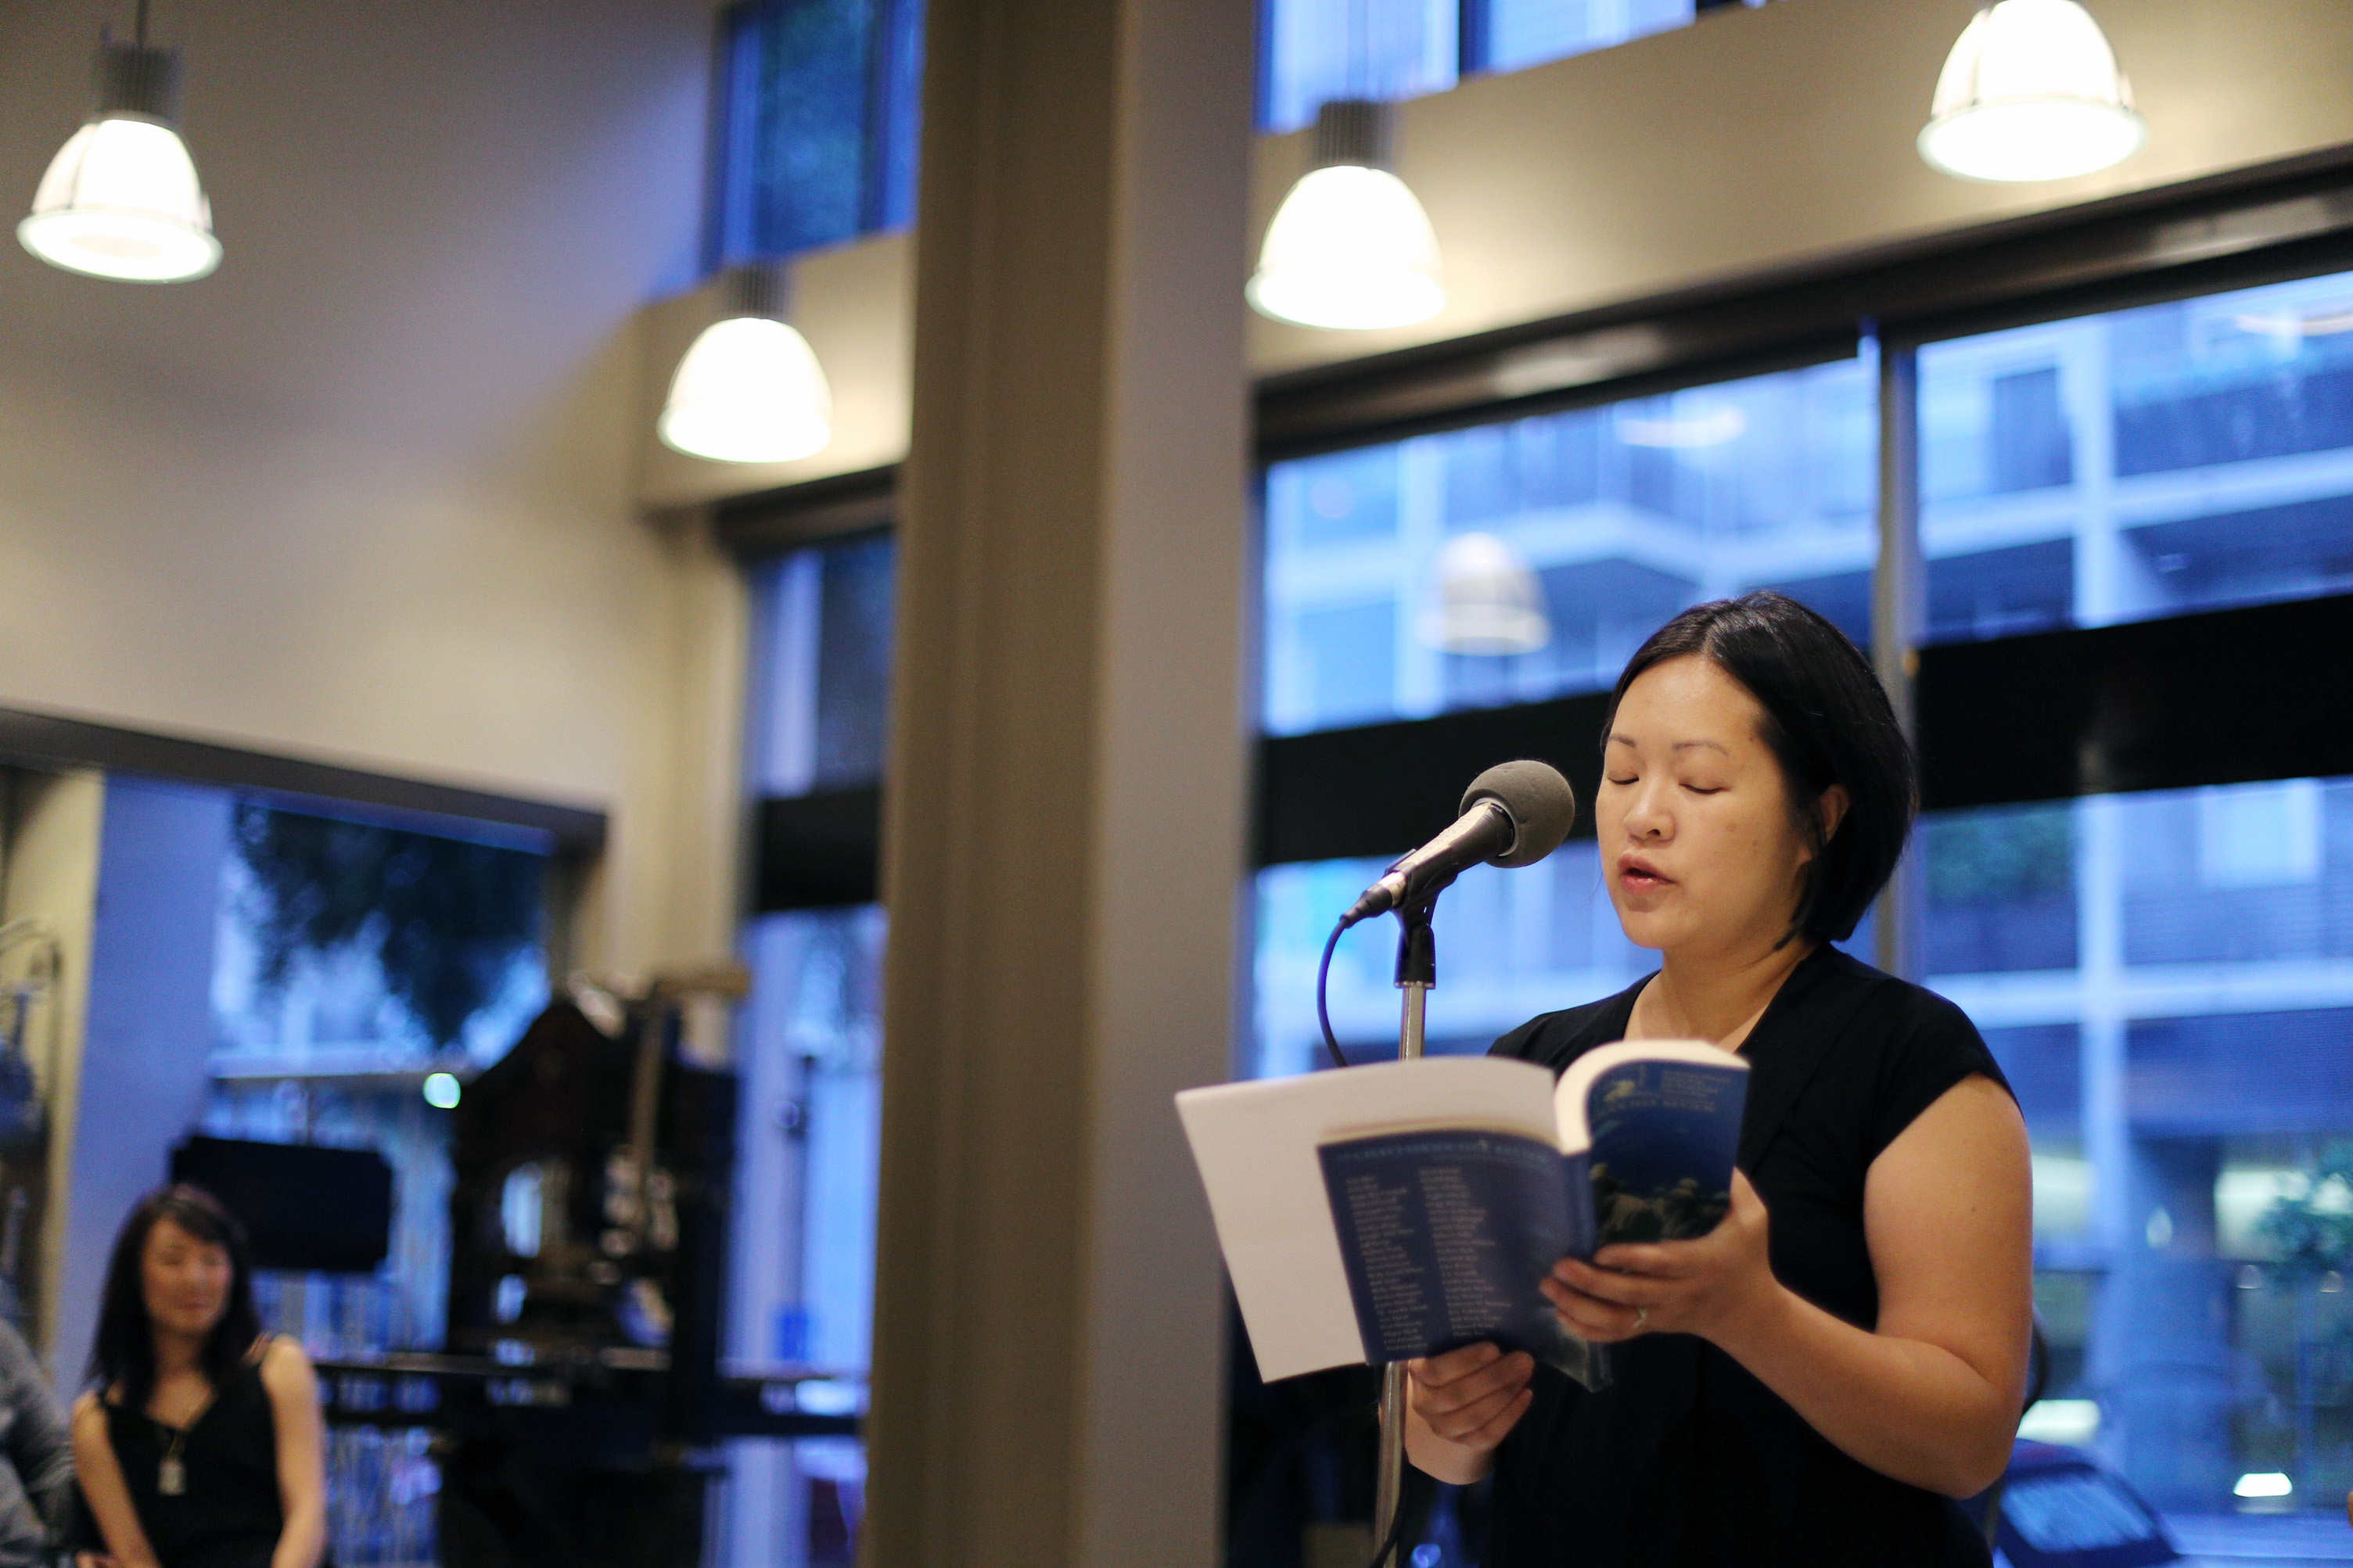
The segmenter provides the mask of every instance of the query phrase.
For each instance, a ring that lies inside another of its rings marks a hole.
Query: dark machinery
[[[456,1111],[448,1352],[320,1364],[332,1422],[434,1426],[441,1475],[438,1560],[448,1568],[691,1568],[702,1559],[706,1493],[718,1438],[733,1435],[831,1436],[855,1432],[856,1417],[797,1411],[794,1378],[723,1379],[718,1367],[736,1114],[735,1075],[689,1062],[680,1047],[687,1005],[741,996],[746,977],[733,966],[661,979],[598,1024],[569,997],[546,1008],[505,1058],[472,1080]]]

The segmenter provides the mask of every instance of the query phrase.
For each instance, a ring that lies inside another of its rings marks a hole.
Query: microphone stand
[[[1436,983],[1434,937],[1431,923],[1438,889],[1433,889],[1423,900],[1395,910],[1400,923],[1394,981],[1402,994],[1398,1058],[1402,1062],[1424,1056],[1427,995]],[[1395,1546],[1391,1568],[1402,1561],[1402,1544],[1390,1542],[1397,1526],[1404,1480],[1408,1373],[1402,1362],[1384,1366],[1379,1411],[1379,1436],[1374,1525],[1375,1557],[1373,1568],[1380,1568],[1380,1554]]]

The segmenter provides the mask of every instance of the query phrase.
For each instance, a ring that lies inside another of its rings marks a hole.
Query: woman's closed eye
[[[1613,786],[1625,787],[1640,783],[1639,775],[1622,778],[1608,777],[1605,781]]]

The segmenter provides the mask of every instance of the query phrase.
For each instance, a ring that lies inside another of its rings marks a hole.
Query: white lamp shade
[[[2077,0],[2000,0],[1976,14],[1951,50],[1936,85],[1930,120],[1917,139],[1920,153],[1934,168],[1959,177],[1988,182],[2031,182],[2073,177],[2109,167],[2138,152],[2147,136],[2146,123],[2134,108],[2128,84],[2102,30]]]
[[[737,316],[712,323],[694,341],[676,371],[657,430],[666,445],[689,455],[727,462],[781,462],[809,456],[823,448],[830,438],[832,410],[828,384],[803,335],[785,322],[759,316]]]
[[[1311,171],[1292,188],[1270,224],[1257,270],[1247,287],[1249,301],[1263,314],[1293,323],[1327,329],[1368,329],[1412,324],[1435,315],[1445,303],[1437,241],[1429,219],[1409,188],[1391,172],[1358,164],[1341,163]]]
[[[31,212],[17,226],[19,240],[36,256],[66,270],[126,281],[165,282],[199,279],[216,268],[223,250],[211,230],[210,211],[192,160],[179,135],[168,126],[144,118],[105,117],[86,122],[58,153],[38,185]]]
[[[1442,651],[1467,655],[1508,656],[1530,652],[1546,646],[1552,636],[1539,580],[1524,557],[1510,543],[1490,533],[1471,532],[1451,538],[1437,556],[1435,590],[1418,627],[1424,643]]]

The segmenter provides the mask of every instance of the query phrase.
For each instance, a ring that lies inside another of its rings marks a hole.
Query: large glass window
[[[2343,1178],[2353,1114],[2353,782],[2288,779],[1939,814],[1924,823],[1926,980],[1975,1017],[2018,1088],[2035,1148],[2038,1302],[2055,1350],[2052,1397],[2028,1429],[2094,1448],[2168,1516],[2184,1550],[2257,1556],[2296,1549],[2298,1513],[2334,1507],[2353,1481],[2353,1322],[2344,1308]],[[2337,274],[1935,342],[1920,351],[1922,479],[1931,638],[1947,642],[2101,626],[2347,592],[2353,584],[2352,276]]]
[[[741,0],[725,12],[723,24],[718,189],[712,217],[714,262],[721,265],[775,259],[913,222],[923,38],[923,0]]]
[[[215,1086],[200,1130],[210,1136],[375,1150],[393,1168],[396,1195],[391,1253],[372,1275],[256,1270],[254,1294],[266,1329],[297,1338],[315,1358],[344,1361],[445,1346],[450,1259],[451,1131],[449,1115],[418,1093],[429,1071],[468,1077],[501,1059],[548,998],[543,906],[547,847],[536,835],[487,829],[474,840],[246,801],[236,803],[222,871],[212,990],[215,1037],[208,1067]],[[413,1564],[434,1560],[438,1475],[426,1426],[335,1424],[328,1433],[329,1527],[335,1560],[348,1564]]]
[[[1689,24],[1703,11],[1725,4],[1761,4],[1763,0],[1264,0],[1261,10],[1261,125],[1283,132],[1312,123],[1321,102],[1340,98],[1402,99],[1439,91],[1474,73],[1512,71],[1609,47]]]
[[[1868,363],[1857,359],[1272,465],[1266,477],[1264,729],[1280,735],[1602,689],[1655,626],[1691,605],[1757,586],[1776,586],[1819,608],[1859,641],[1867,641],[1876,534],[1873,403]],[[1442,984],[1430,997],[1432,1050],[1478,1050],[1528,1016],[1620,989],[1650,966],[1617,929],[1591,839],[1579,839],[1532,871],[1472,870],[1445,897],[1439,932]],[[1257,879],[1256,1074],[1306,1071],[1322,1058],[1313,984],[1324,932],[1385,862],[1345,860],[1268,867]],[[1342,944],[1332,972],[1329,1000],[1335,1030],[1355,1058],[1394,1051],[1397,1004],[1386,941],[1368,932]],[[1535,616],[1525,652],[1450,651],[1446,618],[1473,593],[1507,599],[1514,576]]]
[[[1782,588],[1867,642],[1877,546],[1875,393],[1869,361],[1848,360],[1279,463],[1265,473],[1263,730],[1282,737],[1606,689],[1643,637],[1687,605],[1760,585]],[[1429,1050],[1472,1053],[1531,1016],[1621,990],[1655,962],[1624,939],[1603,887],[1598,846],[1588,837],[1528,869],[1473,868],[1447,891],[1436,925],[1440,984],[1429,996]],[[1360,1407],[1366,1392],[1336,1372],[1280,1394],[1256,1385],[1240,1355],[1234,1402],[1234,1560],[1268,1561],[1285,1528],[1334,1557],[1370,1552],[1345,1522],[1337,1479],[1360,1468],[1353,1431],[1331,1414]],[[1313,1070],[1325,1061],[1314,1008],[1316,967],[1325,932],[1387,861],[1354,858],[1266,866],[1256,877],[1255,1027],[1240,1068],[1257,1077]],[[1334,1029],[1353,1061],[1395,1055],[1398,1023],[1392,931],[1386,921],[1356,933],[1336,951],[1328,992]],[[1441,1488],[1428,1532],[1410,1555],[1417,1568],[1472,1568],[1482,1500]],[[1279,1497],[1303,1510],[1275,1525]],[[1867,926],[1852,944],[1868,955],[1873,934]],[[1496,758],[1465,759],[1462,778]]]
[[[2353,276],[2334,275],[2042,324],[1928,345],[1920,353],[1923,521],[1932,639],[1983,638],[2070,626],[2087,626],[2353,590]]]
[[[2190,1556],[2256,1563],[2308,1559],[2353,1477],[2353,776],[2263,779],[2050,801],[2047,776],[2005,798],[1979,768],[1965,798],[2004,802],[1926,816],[1917,840],[1920,977],[1970,1013],[2012,1079],[2032,1138],[2037,1306],[2052,1348],[2052,1384],[2024,1433],[2094,1451],[2150,1500]],[[1527,704],[1604,688],[1641,637],[1690,603],[1770,584],[1816,605],[1862,645],[1873,637],[1875,370],[1867,359],[1282,462],[1267,470],[1263,723],[1271,759],[1302,755],[1317,732],[1419,719],[1379,742],[1467,732],[1451,712]],[[1947,645],[2100,628],[2353,592],[2353,273],[2248,288],[1926,343],[1917,350],[1927,661],[1972,654]],[[1440,904],[1430,1048],[1474,1052],[1529,1016],[1613,992],[1656,964],[1618,931],[1588,840],[1531,869],[1466,874]],[[1314,971],[1328,925],[1384,859],[1269,865],[1258,874],[1255,1025],[1242,1069],[1275,1075],[1321,1067]],[[1343,942],[1331,975],[1332,1020],[1353,1058],[1392,1051],[1398,1008],[1386,932]],[[2021,737],[1926,733],[1934,759]],[[1489,606],[1489,647],[1460,647],[1464,603]],[[2246,759],[2215,754],[2201,763],[2217,781],[2245,778]],[[2021,703],[2021,724],[2073,722]],[[1524,606],[1516,645],[1495,607]],[[2250,668],[2248,680],[2317,677]]]
[[[2017,1089],[2034,1144],[2038,1301],[2054,1349],[2054,1382],[2033,1428],[2101,1451],[2155,1506],[2179,1515],[2184,1537],[2209,1535],[2271,1476],[2287,1489],[2266,1507],[2334,1506],[2353,1484],[2353,1315],[2345,1311],[2343,1226],[2297,1253],[2314,1215],[2353,1211],[2339,1180],[2353,1118],[2353,781],[2305,779],[1938,814],[1923,829],[1928,883],[1928,984],[1965,1006],[1982,1029]],[[2261,1543],[2262,1519],[2232,1519],[2245,1550]]]
[[[1510,71],[1620,44],[1653,33],[1688,25],[1702,7],[1691,0],[1489,0],[1482,68],[1496,71]]]
[[[743,1086],[735,1236],[730,1279],[729,1361],[741,1373],[802,1375],[797,1396],[802,1409],[831,1414],[862,1408],[869,1365],[880,1126],[881,969],[887,924],[877,904],[769,910],[748,922],[743,942],[754,982],[738,1055]],[[888,537],[872,536],[797,551],[758,568],[755,689],[748,772],[754,792],[770,801],[805,801],[871,790],[881,779],[886,730],[893,552]],[[848,1568],[863,1508],[864,1452],[857,1438],[740,1441],[733,1445],[723,1560],[744,1568]]]
[[[1350,98],[1402,99],[1442,90],[1454,85],[1461,68],[1458,0],[1264,0],[1261,15],[1261,124],[1270,131],[1292,131],[1313,122],[1323,101]]]
[[[1605,689],[1642,637],[1682,607],[1751,587],[1775,585],[1820,609],[1860,641],[1868,641],[1872,568],[1876,556],[1873,393],[1865,362],[1847,361],[1275,464],[1266,473],[1264,730],[1282,735]],[[1517,602],[1531,614],[1517,622],[1482,628],[1466,611],[1507,609]]]

